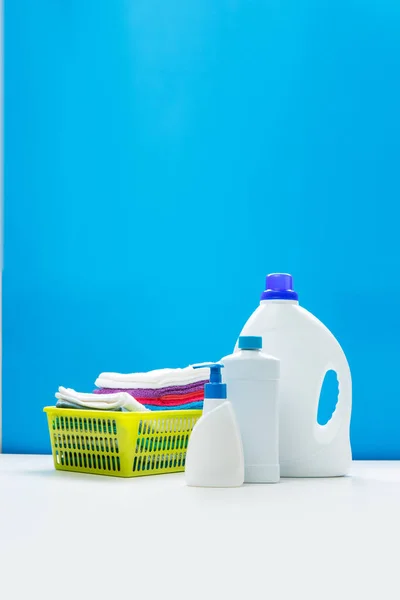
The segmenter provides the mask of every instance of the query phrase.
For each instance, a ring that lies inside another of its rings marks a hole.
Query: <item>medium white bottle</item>
[[[258,336],[241,336],[239,340],[239,351],[220,360],[225,366],[223,377],[229,391],[229,398],[238,420],[242,439],[245,465],[245,483],[276,483],[280,479],[279,456],[279,417],[278,390],[280,367],[279,360],[262,352],[262,338]]]

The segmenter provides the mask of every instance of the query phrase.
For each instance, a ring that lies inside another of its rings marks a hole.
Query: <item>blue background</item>
[[[292,271],[302,304],[319,317],[337,336],[349,358],[354,380],[352,441],[355,458],[400,458],[400,406],[398,395],[400,312],[398,229],[400,186],[400,3],[396,0],[263,0],[87,0],[5,0],[5,210],[3,451],[7,452],[50,452],[42,406],[51,404],[58,384],[89,392],[97,375],[103,370],[132,371],[217,359],[230,351],[243,324],[258,303],[267,271]]]

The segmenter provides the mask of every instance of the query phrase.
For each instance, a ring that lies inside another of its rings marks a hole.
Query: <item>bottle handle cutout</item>
[[[322,379],[321,386],[327,372],[331,370],[335,372],[338,380],[338,400],[334,411],[331,417],[327,423],[323,425],[316,423],[316,436],[319,442],[325,444],[329,444],[335,439],[344,423],[348,422],[351,414],[352,398],[352,382],[350,368],[344,356],[339,360],[328,364]]]

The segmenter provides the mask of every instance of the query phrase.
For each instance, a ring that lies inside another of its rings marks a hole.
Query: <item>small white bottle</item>
[[[280,361],[261,352],[262,338],[258,336],[240,336],[239,341],[239,351],[231,355],[224,357],[221,361],[224,365],[224,379],[229,391],[229,397],[238,420],[242,439],[245,465],[245,483],[277,483],[280,479],[279,454],[279,417],[278,390],[280,370]]]
[[[194,427],[190,437],[186,456],[185,477],[188,486],[201,487],[237,487],[242,485],[244,480],[244,462],[243,449],[238,422],[231,404],[226,398],[227,394],[227,385],[222,383],[221,372],[222,364],[210,364],[211,373],[210,382],[205,385],[205,409],[202,416]]]

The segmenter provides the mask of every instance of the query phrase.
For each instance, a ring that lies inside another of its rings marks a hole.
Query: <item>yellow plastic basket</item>
[[[125,477],[131,477],[184,471],[187,445],[192,429],[203,412],[199,410],[176,410],[142,413],[133,413],[55,408],[49,407],[44,409],[47,415],[55,469],[59,470]]]

